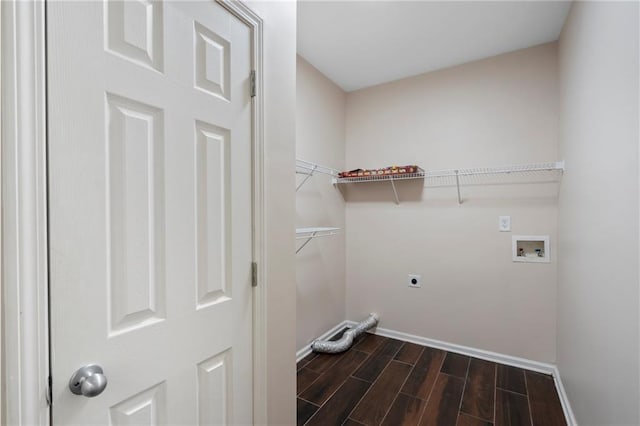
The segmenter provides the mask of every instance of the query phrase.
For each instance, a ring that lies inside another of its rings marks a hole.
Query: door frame
[[[0,424],[27,426],[45,426],[50,424],[50,408],[47,400],[50,365],[48,269],[47,189],[46,42],[46,5],[44,1],[29,1],[12,0],[0,2],[1,101],[0,106],[1,126],[0,147],[0,195],[2,206],[0,225],[1,236],[0,247],[0,315],[1,344],[0,403]],[[252,64],[256,74],[256,95],[252,101],[252,136],[253,258],[257,265],[258,286],[253,289],[253,419],[255,424],[267,424],[266,376],[266,310],[264,196],[264,143],[263,19],[241,1],[215,0],[252,29]]]

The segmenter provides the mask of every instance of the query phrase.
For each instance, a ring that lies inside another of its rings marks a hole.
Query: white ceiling
[[[569,10],[570,2],[562,1],[306,1],[298,2],[298,53],[344,90],[351,91],[536,45],[557,40]]]

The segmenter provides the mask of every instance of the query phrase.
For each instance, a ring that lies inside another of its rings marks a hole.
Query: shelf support
[[[316,236],[317,232],[318,231],[313,231],[310,236],[307,237],[307,238],[301,246],[296,250],[296,254],[300,251]]]
[[[395,185],[394,180],[392,177],[390,180],[393,191],[395,197],[395,201],[398,206],[399,204],[399,200],[397,192]]]
[[[312,177],[315,171],[318,167],[318,165],[313,165],[313,166],[309,173],[301,173],[306,175],[305,177],[301,182],[296,188],[296,192],[303,186],[310,177]]]
[[[462,205],[462,201],[460,191],[459,172],[459,170],[455,170],[455,172],[457,191],[458,203]]]

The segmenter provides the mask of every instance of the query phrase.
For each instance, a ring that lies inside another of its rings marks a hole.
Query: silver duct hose
[[[316,340],[312,343],[311,347],[314,352],[329,353],[340,353],[345,351],[351,347],[355,338],[371,328],[376,326],[378,322],[378,316],[372,312],[369,317],[352,328],[344,332],[342,337],[336,341],[324,341]]]

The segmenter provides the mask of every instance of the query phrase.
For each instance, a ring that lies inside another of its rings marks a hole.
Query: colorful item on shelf
[[[383,175],[391,175],[400,174],[415,173],[419,171],[418,166],[414,165],[407,165],[405,166],[392,166],[379,169],[355,169],[350,171],[346,171],[339,173],[339,177],[342,178],[365,177]]]

